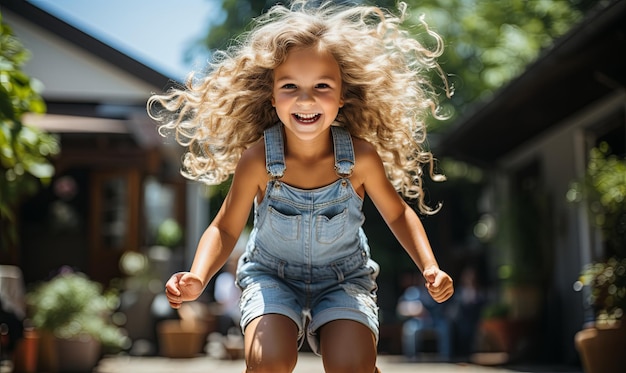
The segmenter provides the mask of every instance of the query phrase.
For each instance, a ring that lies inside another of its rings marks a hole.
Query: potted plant
[[[626,339],[626,325],[622,321],[626,303],[626,159],[611,154],[608,144],[602,143],[590,151],[589,161],[584,181],[574,183],[568,194],[569,201],[585,201],[593,225],[597,227],[601,235],[604,255],[593,262],[585,264],[580,277],[575,284],[575,289],[584,291],[592,320],[575,337],[576,347],[580,354],[584,368],[587,373],[607,373],[621,371],[626,364],[626,356],[623,352],[623,343]]]
[[[622,372],[626,362],[626,354],[623,353],[624,341],[626,341],[626,323],[622,322],[624,311],[626,307],[626,258],[611,257],[607,260],[589,264],[584,268],[580,279],[577,283],[578,287],[589,287],[587,300],[593,315],[593,321],[575,335],[575,345],[580,354],[584,369],[586,373],[603,373]]]
[[[112,323],[111,317],[120,300],[114,292],[104,292],[100,284],[89,279],[85,274],[65,269],[51,280],[38,285],[27,294],[28,313],[33,325],[42,335],[42,349],[41,363],[48,366],[42,367],[45,371],[90,371],[97,363],[102,353],[119,351],[127,347],[129,341],[122,329]]]
[[[508,304],[501,302],[495,302],[485,306],[481,313],[481,321],[480,325],[481,339],[481,350],[499,352],[510,352],[510,347],[512,343],[509,324],[510,308]]]
[[[621,258],[614,256],[607,260],[587,264],[582,271],[578,286],[589,286],[587,302],[593,314],[594,320],[594,325],[602,328],[618,326],[621,322],[626,306],[626,258]]]

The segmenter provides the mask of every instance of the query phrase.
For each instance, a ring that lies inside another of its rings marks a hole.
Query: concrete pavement
[[[126,357],[107,357],[100,361],[93,373],[242,373],[244,369],[244,360],[219,360],[208,357],[200,357],[189,359],[172,359],[161,357]],[[404,361],[402,357],[396,356],[378,356],[378,366],[382,373],[406,373],[410,372],[445,373],[509,373],[514,372],[557,373],[583,373],[579,368],[540,367],[494,367],[477,365],[465,363],[411,363]],[[322,363],[320,358],[310,353],[301,353],[294,373],[323,373]]]

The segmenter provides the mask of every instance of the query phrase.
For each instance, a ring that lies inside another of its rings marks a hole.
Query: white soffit
[[[124,120],[64,115],[44,114],[46,115],[32,114],[25,114],[22,119],[22,123],[27,124],[51,133],[108,133],[123,134],[129,132]]]

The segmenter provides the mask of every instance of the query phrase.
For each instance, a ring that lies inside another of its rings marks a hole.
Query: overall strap
[[[343,127],[333,125],[330,128],[333,136],[335,160],[335,168],[337,175],[343,178],[346,178],[351,176],[355,162],[354,152],[352,139],[350,133]]]
[[[278,123],[264,131],[265,152],[266,160],[266,169],[269,175],[274,179],[280,179],[284,174],[285,169],[284,148],[282,128],[282,124]]]

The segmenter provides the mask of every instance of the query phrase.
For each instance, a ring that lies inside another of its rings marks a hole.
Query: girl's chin
[[[306,131],[313,131],[325,125],[321,116],[313,120],[303,120],[292,117],[289,123],[295,129]]]
[[[303,140],[308,139],[314,138],[318,136],[323,132],[330,127],[330,125],[326,126],[324,125],[323,121],[317,121],[313,123],[301,123],[297,121],[292,121],[287,125],[285,126],[287,130]]]

